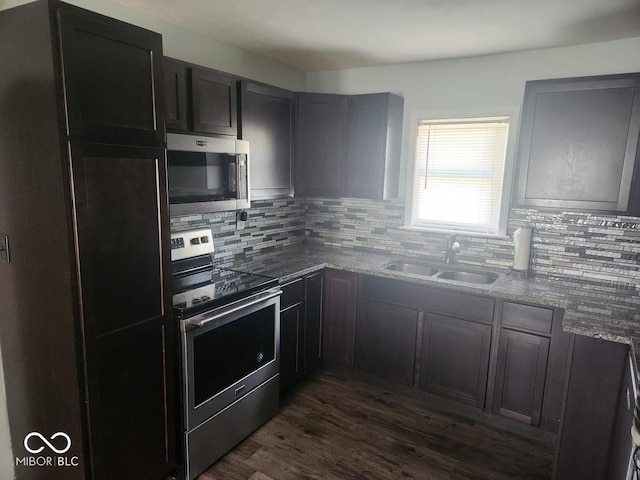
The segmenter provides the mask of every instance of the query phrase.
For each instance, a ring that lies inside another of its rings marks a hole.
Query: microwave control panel
[[[171,233],[171,260],[173,261],[185,259],[207,254],[214,253],[214,248],[213,237],[211,229],[200,229]]]

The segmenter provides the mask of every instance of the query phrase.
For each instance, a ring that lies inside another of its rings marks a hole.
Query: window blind
[[[486,233],[497,233],[499,228],[501,201],[509,123],[509,117],[486,117],[476,118],[420,121],[418,125],[414,179],[412,218],[412,225],[419,226],[455,229]]]

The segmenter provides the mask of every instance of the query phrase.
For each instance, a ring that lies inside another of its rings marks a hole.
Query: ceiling
[[[168,22],[296,67],[304,71],[314,71],[404,63],[490,54],[539,48],[572,45],[640,36],[640,0],[180,0],[110,0],[116,3]]]

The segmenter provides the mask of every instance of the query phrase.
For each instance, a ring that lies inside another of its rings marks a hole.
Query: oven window
[[[197,406],[262,366],[275,359],[275,304],[267,307],[203,334],[197,335],[193,339],[195,405]]]
[[[229,185],[230,172],[233,176],[234,171],[229,172],[229,165],[234,165],[235,156],[215,153],[195,152],[169,151],[167,155],[168,161],[169,192],[172,203],[185,203],[206,201],[225,200],[235,198],[235,186],[230,190]]]

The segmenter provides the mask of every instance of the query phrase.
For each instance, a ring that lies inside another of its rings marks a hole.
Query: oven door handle
[[[273,289],[248,300],[239,302],[230,307],[229,307],[217,312],[213,315],[202,318],[197,318],[190,320],[185,320],[184,323],[185,331],[191,330],[197,328],[202,327],[221,318],[229,315],[259,303],[264,302],[274,297],[281,295],[282,291],[279,289]]]

